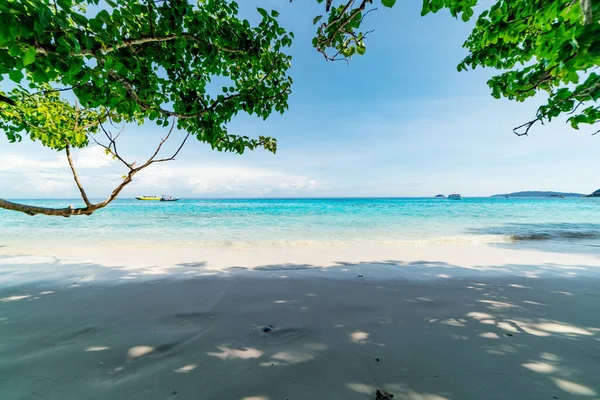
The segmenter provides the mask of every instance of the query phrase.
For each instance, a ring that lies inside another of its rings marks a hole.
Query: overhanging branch
[[[17,203],[0,198],[0,208],[24,213],[31,216],[39,214],[50,216],[58,216],[67,217],[81,215],[90,215],[97,210],[105,207],[112,202],[133,179],[136,174],[154,163],[170,161],[174,159],[179,153],[185,144],[190,135],[189,131],[180,145],[172,156],[162,159],[156,159],[163,145],[169,138],[176,124],[175,118],[170,130],[166,137],[162,139],[157,148],[150,158],[139,167],[134,167],[134,163],[128,163],[115,152],[110,149],[111,145],[107,146],[101,144],[91,135],[95,142],[119,158],[124,164],[128,166],[129,170],[121,182],[104,201],[95,204],[91,203],[80,181],[71,157],[70,146],[68,143],[65,149],[72,173],[77,186],[86,205],[85,207],[75,208],[71,206],[66,208],[52,208],[35,206]],[[114,139],[110,133],[105,132],[109,138],[114,144]]]

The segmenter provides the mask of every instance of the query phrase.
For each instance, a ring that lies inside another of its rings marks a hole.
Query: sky
[[[323,5],[310,0],[244,0],[240,2],[241,16],[253,22],[259,19],[256,7],[279,10],[281,25],[295,33],[295,41],[289,51],[293,58],[290,74],[294,80],[288,110],[284,115],[274,114],[266,121],[246,115],[234,119],[229,127],[231,132],[255,137],[259,134],[278,138],[278,151],[275,155],[260,149],[240,155],[216,152],[196,140],[190,140],[175,161],[152,166],[140,173],[120,197],[130,197],[145,194],[169,194],[180,197],[378,197],[432,196],[458,191],[465,196],[480,196],[525,190],[550,190],[589,193],[600,188],[597,170],[597,152],[600,146],[600,136],[590,136],[591,130],[574,131],[561,120],[533,128],[528,137],[518,137],[512,133],[512,128],[532,119],[543,98],[521,103],[493,99],[486,84],[494,70],[457,71],[456,66],[467,53],[461,46],[470,31],[470,25],[452,18],[447,12],[421,17],[419,2],[400,2],[391,10],[380,7],[365,19],[365,29],[375,29],[368,38],[366,55],[352,58],[350,63],[328,62],[310,46],[316,28],[312,24],[313,16],[323,13]],[[0,134],[0,198],[77,198],[78,194],[63,153],[57,153],[36,143],[26,142],[11,144]],[[85,187],[91,198],[105,198],[120,180],[125,170],[97,147],[91,146],[76,153],[74,157]],[[148,157],[166,131],[150,122],[140,127],[128,125],[119,141],[120,153],[129,160],[141,161]],[[165,155],[179,144],[174,140],[166,146]]]

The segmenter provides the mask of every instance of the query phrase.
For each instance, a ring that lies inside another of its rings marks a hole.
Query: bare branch
[[[175,158],[179,153],[185,144],[190,135],[190,133],[188,132],[179,147],[176,151],[171,157],[164,159],[153,160],[152,163],[155,163],[169,161],[174,160]]]
[[[129,168],[129,172],[124,177],[122,181],[111,193],[104,201],[94,204],[90,202],[77,175],[74,164],[71,158],[70,146],[67,142],[66,151],[68,160],[76,183],[87,207],[76,208],[72,207],[56,209],[52,208],[33,206],[11,202],[0,198],[0,208],[22,212],[28,215],[32,215],[41,214],[51,216],[59,216],[68,217],[78,215],[90,215],[97,210],[105,207],[112,202],[133,179],[134,175],[146,168],[154,163],[170,161],[174,159],[178,155],[185,144],[191,133],[188,132],[179,147],[171,157],[162,159],[156,159],[164,143],[168,140],[174,129],[176,124],[176,119],[174,118],[173,123],[166,137],[160,142],[152,156],[142,165],[138,167],[128,163],[116,152],[115,137],[100,124],[101,127],[110,142],[108,146],[104,145],[96,140],[93,135],[89,135],[95,143],[107,150],[121,161]]]
[[[120,161],[131,170],[132,169],[132,165],[123,159],[118,153],[116,148],[116,144],[114,140],[106,130],[101,122],[99,125],[101,129],[110,141],[109,145],[107,146],[101,143],[95,138],[93,134],[87,134],[96,144],[100,146],[106,150]]]
[[[537,118],[519,126],[514,128],[513,131],[517,136],[527,136],[530,129],[536,122],[541,121],[541,117],[537,117]],[[524,128],[526,129],[522,132],[519,132],[519,128],[520,129]]]
[[[79,179],[78,175],[76,171],[75,166],[71,157],[70,149],[70,145],[67,143],[65,150],[66,152],[67,159],[73,175],[73,177],[78,188],[80,192],[82,198],[88,208],[92,206],[92,204],[89,200],[87,195]]]
[[[160,151],[163,145],[169,138],[176,124],[176,118],[174,118],[170,129],[168,133],[164,139],[162,139],[152,156],[149,159],[146,164],[148,164],[148,165],[153,162],[153,161]]]

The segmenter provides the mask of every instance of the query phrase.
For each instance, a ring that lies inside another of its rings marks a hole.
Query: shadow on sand
[[[595,399],[600,393],[600,319],[600,277],[594,266],[526,265],[509,264],[468,269],[441,262],[389,260],[357,264],[341,262],[326,268],[292,264],[262,266],[253,270],[231,269],[208,276],[198,276],[206,263],[187,263],[169,277],[138,276],[132,279],[89,280],[85,282],[44,280],[3,286],[0,290],[0,352],[0,386],[6,399],[230,399],[246,400],[313,399],[375,399],[375,390],[381,389],[394,394],[394,399],[427,400],[474,399]],[[117,271],[121,278],[129,276],[127,271]]]

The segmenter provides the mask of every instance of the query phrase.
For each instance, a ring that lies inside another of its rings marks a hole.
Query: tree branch
[[[99,146],[106,150],[120,161],[128,168],[131,170],[133,168],[131,164],[124,160],[118,153],[115,140],[109,134],[104,127],[101,122],[99,125],[101,129],[108,138],[110,142],[108,146],[105,145],[99,142],[92,134],[88,133],[88,136]],[[113,146],[114,150],[110,148]]]
[[[169,161],[174,160],[175,158],[179,153],[185,144],[190,135],[190,133],[188,132],[179,147],[176,151],[171,157],[163,159],[153,160],[152,163],[155,163]]]
[[[126,162],[121,156],[111,149],[111,145],[114,149],[114,138],[109,132],[105,131],[105,133],[111,142],[108,146],[101,144],[91,134],[90,136],[97,144],[109,151],[129,168],[129,172],[124,176],[123,180],[111,193],[104,201],[94,204],[90,202],[77,175],[74,164],[71,158],[70,147],[67,142],[66,151],[67,157],[77,186],[87,207],[75,208],[71,207],[58,209],[34,206],[11,202],[0,198],[0,208],[22,212],[28,215],[32,215],[41,214],[51,216],[59,216],[68,217],[76,215],[90,215],[97,210],[105,207],[112,202],[133,179],[134,175],[146,168],[154,163],[164,162],[174,160],[176,156],[180,153],[191,133],[188,132],[182,142],[171,157],[160,159],[156,158],[165,142],[169,139],[176,125],[176,119],[174,118],[171,128],[165,138],[161,140],[153,154],[145,163],[138,167]]]
[[[352,10],[352,11],[347,17],[344,21],[342,19],[345,15],[349,8],[354,2],[354,0],[350,0],[346,5],[338,17],[330,23],[322,25],[321,30],[323,31],[336,23],[340,23],[337,29],[332,33],[328,35],[328,39],[323,42],[324,47],[328,47],[334,39],[345,27],[355,17],[366,8],[367,3],[373,4],[372,3],[373,0],[363,0],[360,5],[360,6]]]
[[[517,135],[518,136],[527,136],[530,129],[533,125],[539,121],[541,121],[541,117],[537,117],[537,118],[519,126],[513,129],[513,133]],[[519,132],[519,128],[520,130],[521,128],[525,128],[524,132]]]
[[[164,139],[162,139],[158,146],[156,150],[147,162],[146,164],[150,165],[154,160],[160,151],[163,145],[169,138],[175,126],[176,118],[174,118],[170,129],[168,133]]]
[[[185,142],[185,140],[177,151],[170,159],[160,160],[149,160],[141,166],[130,170],[123,180],[104,201],[94,204],[86,204],[86,207],[76,208],[71,207],[58,209],[52,208],[34,206],[16,203],[0,198],[0,208],[22,212],[31,216],[39,214],[50,216],[58,216],[67,217],[81,215],[90,215],[97,210],[105,207],[113,201],[129,183],[133,181],[133,176],[150,165],[154,162],[163,161],[167,161],[175,157]],[[82,188],[82,198],[84,193]],[[78,187],[81,185],[78,182]]]
[[[187,33],[182,33],[157,37],[153,36],[146,36],[134,39],[126,39],[115,45],[106,47],[97,46],[92,49],[81,49],[81,51],[71,53],[71,55],[78,56],[90,56],[97,57],[97,53],[106,54],[125,48],[129,48],[151,43],[156,43],[167,42],[179,39],[185,39],[205,44],[214,48],[219,51],[234,54],[247,54],[247,49],[245,50],[235,49],[226,47],[222,47],[216,44]],[[32,47],[39,53],[45,55],[56,52],[56,46],[48,45],[44,45],[37,43],[31,43]],[[2,49],[8,49],[8,47],[2,47]]]
[[[0,102],[3,102],[13,106],[17,105],[15,104],[17,103],[13,100],[9,98],[2,95],[0,95]]]
[[[93,205],[92,204],[89,200],[87,195],[80,181],[73,162],[70,151],[70,145],[67,143],[65,150],[66,152],[67,159],[73,175],[73,177],[82,197],[83,200],[87,207],[91,207]]]
[[[81,208],[73,208],[71,207],[58,209],[34,206],[11,202],[0,198],[0,208],[9,210],[22,212],[31,216],[39,214],[43,214],[49,216],[58,216],[69,217],[73,215],[90,215],[96,210],[89,207]]]
[[[241,93],[237,93],[226,96],[221,100],[215,100],[208,108],[203,100],[202,103],[205,108],[200,111],[187,114],[163,109],[162,107],[149,105],[141,99],[131,84],[121,76],[112,71],[109,71],[109,75],[119,82],[126,90],[132,98],[140,107],[146,111],[150,110],[154,110],[158,112],[163,116],[184,119],[196,118],[201,117],[214,109],[220,103],[224,103],[242,95]],[[251,90],[251,92],[255,92],[258,86],[262,85],[274,70],[274,67],[265,74],[265,75]],[[272,96],[261,98],[260,100],[274,99],[285,93],[289,89],[290,85],[289,84],[285,86],[283,90]]]
[[[172,111],[166,110],[162,108],[157,106],[153,106],[149,105],[142,100],[139,96],[135,90],[132,85],[123,78],[110,70],[109,75],[119,82],[126,90],[133,99],[140,107],[146,111],[152,109],[157,111],[164,116],[182,118],[180,119],[196,118],[200,117],[208,112],[208,108],[203,110],[195,113],[187,114],[183,114]],[[230,96],[225,99],[231,98],[235,96]]]

